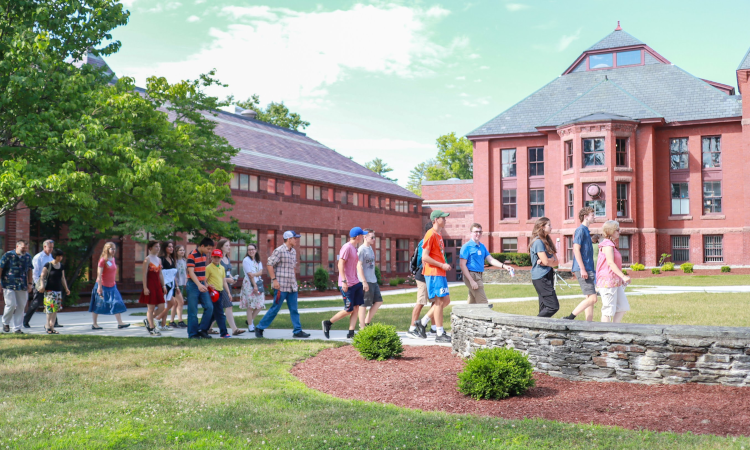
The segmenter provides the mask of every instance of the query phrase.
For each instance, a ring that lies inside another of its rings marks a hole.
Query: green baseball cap
[[[446,212],[444,212],[440,210],[434,210],[430,215],[430,220],[435,220],[436,218],[443,217],[448,217],[450,214]]]

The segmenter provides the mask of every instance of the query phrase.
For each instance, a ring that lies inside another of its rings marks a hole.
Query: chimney
[[[253,110],[249,109],[246,109],[240,112],[240,114],[241,116],[249,118],[254,119],[257,117],[257,113]]]
[[[617,22],[617,26],[615,30],[616,31],[621,31],[622,29],[620,25],[620,21],[618,20]]]

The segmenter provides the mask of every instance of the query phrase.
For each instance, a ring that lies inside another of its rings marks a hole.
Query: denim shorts
[[[364,305],[364,292],[362,283],[361,282],[349,287],[345,293],[341,287],[340,288],[343,298],[345,311],[352,312],[355,306],[360,306]]]

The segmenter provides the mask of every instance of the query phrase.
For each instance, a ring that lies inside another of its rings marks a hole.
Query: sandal
[[[102,330],[103,328],[101,327],[92,325],[92,330]]]
[[[212,334],[216,335],[220,333],[219,332],[214,330],[215,329],[210,328],[207,332],[208,334]]]
[[[245,333],[245,330],[239,329],[238,329],[232,332],[233,337],[234,336],[235,336]]]
[[[51,334],[59,334],[59,332],[53,329],[51,330]],[[49,329],[48,332],[50,331]]]
[[[46,333],[49,334],[54,334],[52,330],[48,328],[45,327]]]

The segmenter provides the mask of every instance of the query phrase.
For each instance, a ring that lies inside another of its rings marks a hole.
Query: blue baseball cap
[[[349,233],[350,238],[354,238],[360,235],[367,235],[367,232],[363,231],[363,229],[359,227],[355,227],[350,230],[350,235]]]
[[[291,230],[289,231],[284,232],[283,237],[285,240],[291,238],[299,238],[300,236],[299,234],[294,231]]]

